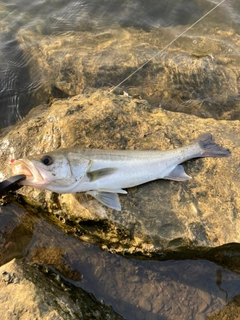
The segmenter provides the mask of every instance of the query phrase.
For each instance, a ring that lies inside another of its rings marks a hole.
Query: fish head
[[[63,148],[55,151],[27,158],[16,160],[12,162],[12,170],[14,175],[22,174],[26,175],[26,179],[20,182],[22,185],[26,185],[38,188],[42,188],[61,193],[68,192],[72,188],[79,182],[86,171],[85,168],[87,168],[89,162],[87,159],[85,162],[79,157],[75,153],[75,158],[74,160],[70,153],[66,152]]]

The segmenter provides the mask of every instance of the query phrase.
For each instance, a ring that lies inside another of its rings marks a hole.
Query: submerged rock
[[[24,263],[20,260],[14,260],[0,267],[0,306],[1,304],[0,314],[2,319],[43,319],[47,320],[54,319],[85,319],[124,319],[118,315],[109,307],[95,300],[93,296],[87,293],[80,288],[77,288],[63,280],[47,267],[42,267],[37,265]]]
[[[132,253],[141,252],[145,254],[160,253],[163,257],[170,252],[182,251],[182,257],[186,257],[186,248],[193,250],[216,247],[234,242],[240,242],[239,197],[240,188],[238,175],[239,169],[239,121],[218,121],[211,119],[204,119],[151,107],[147,101],[124,96],[113,95],[101,90],[83,94],[67,99],[53,101],[49,108],[41,107],[1,137],[1,174],[3,179],[11,174],[8,160],[13,157],[17,159],[33,154],[46,152],[62,147],[69,147],[115,149],[156,149],[165,150],[186,145],[204,132],[211,132],[217,143],[230,149],[233,155],[229,158],[207,158],[188,161],[184,166],[187,173],[194,178],[187,182],[179,182],[160,180],[129,189],[128,194],[120,196],[122,211],[120,212],[107,208],[91,197],[84,194],[70,195],[57,195],[47,191],[24,187],[19,192],[25,195],[27,200],[58,216],[66,223],[71,223],[73,230],[81,239],[99,244],[111,251]]]
[[[163,28],[153,29],[148,32],[141,29],[115,27],[107,30],[69,32],[65,34],[45,35],[32,30],[21,29],[17,35],[17,41],[29,61],[30,74],[34,80],[37,74],[45,91],[43,100],[48,96],[60,98],[76,95],[87,87],[95,88],[104,87],[113,87],[122,81],[143,64],[154,56],[144,67],[127,80],[121,87],[132,95],[140,95],[155,106],[160,106],[166,109],[197,115],[203,117],[238,119],[240,110],[239,95],[239,40],[238,31],[209,21],[207,25],[198,26],[197,30],[192,30],[183,36],[161,53],[159,52],[178,35],[184,31],[186,27]]]
[[[31,271],[33,275],[37,275],[38,281],[33,280],[33,290],[40,299],[39,308],[44,304],[41,289],[47,281],[47,291],[53,292],[61,284],[61,292],[66,301],[69,302],[69,292],[72,298],[69,304],[70,308],[75,297],[79,297],[79,287],[94,295],[99,301],[104,301],[106,305],[111,305],[113,309],[125,319],[144,319],[159,320],[159,317],[171,320],[178,319],[180,314],[182,319],[202,319],[214,312],[223,308],[239,291],[240,275],[229,271],[212,262],[204,260],[163,261],[128,259],[124,257],[101,250],[94,245],[80,241],[55,225],[48,221],[49,216],[34,212],[30,206],[25,206],[25,210],[19,205],[8,204],[1,207],[0,224],[0,236],[1,240],[0,251],[1,263],[5,263],[16,257],[20,258],[24,255],[24,264],[17,260],[14,266],[20,264],[20,270],[26,268],[25,276],[15,291],[20,293],[16,300],[12,295],[10,301],[19,301],[19,296],[25,295],[25,282],[29,288],[29,282],[24,280],[31,280],[27,273]],[[94,300],[87,300],[88,296],[83,294],[79,304],[81,307],[83,302],[90,303],[89,307],[94,310],[98,309],[100,303],[96,301],[96,309],[92,308]],[[226,253],[226,260],[230,265],[231,257],[236,259],[236,254],[229,249]],[[75,287],[69,287],[60,279],[59,274],[66,280],[71,282]],[[2,278],[0,272],[0,280],[5,280],[2,291],[5,295],[7,275]],[[53,297],[45,296],[54,305],[58,295]],[[26,299],[26,308],[22,302],[22,309],[28,309],[29,299]],[[234,266],[239,268],[240,264],[235,260]],[[8,284],[8,292],[15,287]],[[7,267],[0,270],[12,272]],[[51,272],[46,265],[59,275]],[[213,258],[213,250],[208,257]],[[45,267],[35,267],[35,263]],[[220,256],[218,251],[215,255]],[[76,290],[77,296],[73,295]]]
[[[237,320],[239,319],[240,305],[240,295],[238,295],[234,297],[223,310],[219,310],[213,313],[209,316],[208,315],[207,320],[217,320],[221,319],[228,320]]]

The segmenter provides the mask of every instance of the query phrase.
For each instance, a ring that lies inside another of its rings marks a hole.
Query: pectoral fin
[[[185,181],[191,179],[191,177],[185,173],[184,168],[182,165],[178,165],[170,172],[171,173],[167,175],[169,176],[165,176],[164,179],[179,181]]]
[[[117,193],[113,193],[102,191],[87,191],[89,192],[85,192],[90,195],[100,202],[106,206],[116,210],[121,211],[121,206],[118,195]]]
[[[117,169],[118,168],[105,168],[101,169],[93,171],[88,172],[87,175],[91,182],[94,181],[95,181],[103,177],[113,174]]]

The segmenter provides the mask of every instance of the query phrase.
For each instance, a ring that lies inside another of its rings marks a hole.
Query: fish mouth
[[[12,171],[14,175],[23,174],[26,176],[26,179],[20,182],[19,184],[23,185],[34,186],[40,186],[44,184],[46,184],[46,178],[43,174],[30,160],[26,159],[19,159],[21,160],[17,160],[12,163]]]

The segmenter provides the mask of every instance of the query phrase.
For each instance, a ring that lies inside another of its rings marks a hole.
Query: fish
[[[11,165],[13,174],[23,174],[27,177],[20,184],[49,190],[60,194],[84,192],[90,195],[106,206],[116,210],[121,211],[121,206],[118,194],[127,194],[126,189],[159,179],[165,179],[179,181],[186,181],[192,178],[184,171],[182,163],[193,158],[206,157],[227,157],[231,155],[230,149],[226,149],[215,143],[210,133],[205,133],[200,135],[197,139],[188,145],[182,147],[164,151],[156,150],[115,150],[93,149],[61,148],[44,154],[36,155],[26,158],[13,161]]]

